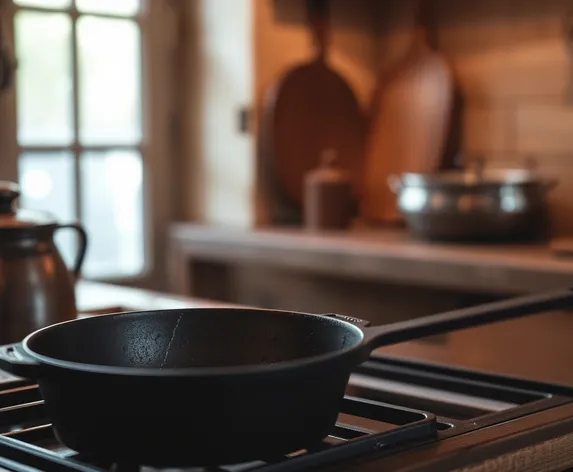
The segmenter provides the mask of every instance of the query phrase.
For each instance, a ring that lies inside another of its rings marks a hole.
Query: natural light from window
[[[84,270],[84,276],[95,278],[117,278],[139,276],[145,268],[143,165],[141,150],[142,130],[141,30],[138,18],[140,0],[15,0],[15,46],[18,63],[17,88],[18,138],[22,153],[19,159],[19,171],[22,190],[22,206],[50,211],[63,223],[79,219],[88,231],[89,247]],[[74,234],[57,234],[57,243],[67,262],[71,263],[75,255],[76,243]]]

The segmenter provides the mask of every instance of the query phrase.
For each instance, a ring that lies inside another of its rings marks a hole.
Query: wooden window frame
[[[144,212],[146,253],[145,258],[146,270],[138,276],[98,279],[106,282],[162,289],[167,278],[165,262],[166,256],[167,229],[171,220],[174,194],[172,185],[175,151],[178,147],[179,104],[176,95],[178,79],[176,72],[180,52],[179,37],[182,4],[176,0],[142,0],[142,9],[136,20],[141,29],[142,45],[142,80],[143,114],[141,146],[82,146],[77,141],[67,148],[77,157],[82,150],[115,149],[127,148],[141,151],[144,170]],[[63,150],[64,146],[53,147],[27,146],[21,148],[17,143],[16,91],[15,85],[6,91],[0,93],[0,180],[18,181],[18,157],[23,150],[43,151],[54,150]],[[10,0],[0,0],[0,18],[7,30],[8,48],[14,55],[13,24],[14,14],[17,8]],[[73,8],[59,9],[25,8],[29,10],[69,13],[73,18],[78,12]],[[78,127],[78,117],[75,111],[74,126]],[[115,16],[98,14],[99,17],[115,18]],[[77,87],[75,87],[75,101],[77,101]],[[76,188],[76,200],[79,192]]]

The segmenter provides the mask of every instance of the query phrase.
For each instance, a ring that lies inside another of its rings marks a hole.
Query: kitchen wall
[[[536,158],[541,172],[560,178],[560,186],[551,194],[557,234],[573,232],[573,155],[573,106],[565,101],[565,91],[573,65],[568,57],[563,35],[563,18],[573,4],[572,0],[483,0],[479,2],[461,2],[457,0],[432,0],[437,10],[439,48],[451,58],[466,101],[464,119],[464,151],[483,154],[495,165],[520,164],[528,157]],[[195,82],[195,93],[186,98],[188,104],[186,153],[191,163],[183,172],[188,186],[185,216],[191,219],[248,226],[265,221],[267,208],[258,193],[261,177],[257,172],[255,138],[257,119],[264,92],[286,68],[311,56],[310,41],[301,0],[198,0],[188,19],[197,26],[187,39],[195,52],[187,70],[188,79]],[[365,0],[332,0],[333,34],[330,61],[353,85],[361,102],[367,106],[378,74],[387,71],[407,48],[415,3],[411,0],[382,2]],[[253,135],[241,135],[232,111],[245,104],[253,106]]]
[[[478,2],[457,2],[449,0],[436,2],[439,7],[439,46],[452,60],[466,101],[464,149],[471,153],[484,153],[494,164],[503,165],[517,163],[522,164],[527,157],[532,157],[538,161],[540,172],[559,178],[560,184],[552,195],[555,229],[558,234],[573,234],[573,152],[573,103],[569,104],[565,101],[567,83],[573,80],[573,60],[568,56],[563,35],[565,14],[573,11],[573,3],[569,0],[485,0]]]
[[[196,0],[184,2],[186,21],[184,40],[186,44],[183,71],[183,98],[185,104],[182,134],[184,161],[181,167],[181,197],[184,201],[181,211],[183,218],[239,226],[251,226],[254,220],[255,170],[254,139],[252,135],[241,133],[238,127],[237,114],[241,107],[253,102],[253,45],[252,41],[253,21],[253,2],[249,0]]]

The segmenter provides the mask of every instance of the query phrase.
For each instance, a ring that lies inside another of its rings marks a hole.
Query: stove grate
[[[266,472],[278,472],[301,471],[341,461],[348,461],[368,454],[377,453],[381,455],[391,447],[394,452],[399,447],[437,440],[439,426],[435,416],[411,409],[376,401],[347,396],[343,402],[337,423],[330,436],[317,446],[309,450],[296,451],[285,456],[248,463],[210,468],[208,472],[245,472],[249,471]],[[39,389],[36,385],[19,381],[0,385],[0,466],[10,471],[24,471],[28,472],[40,470],[45,472],[76,471],[94,472],[99,471],[129,472],[133,471],[148,472],[162,469],[134,466],[127,464],[113,465],[87,459],[61,445],[56,438],[45,410]],[[195,472],[203,469],[177,469]]]

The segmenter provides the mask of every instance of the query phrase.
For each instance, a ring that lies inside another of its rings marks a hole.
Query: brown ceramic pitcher
[[[74,319],[77,315],[74,289],[75,281],[79,277],[87,246],[87,234],[79,224],[59,225],[49,213],[26,210],[15,210],[15,202],[20,194],[18,185],[10,182],[0,182],[0,343],[5,344],[20,340],[28,334],[43,327],[59,322]],[[79,234],[79,248],[72,273],[69,272],[54,242],[54,233],[62,229],[73,229]]]

